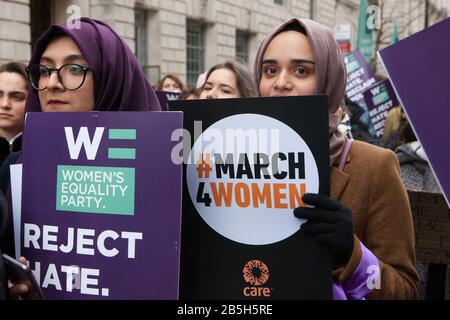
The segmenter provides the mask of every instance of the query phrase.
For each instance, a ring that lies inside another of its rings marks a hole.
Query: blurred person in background
[[[227,62],[213,66],[208,71],[205,78],[205,82],[200,93],[200,99],[213,99],[236,98],[246,98],[255,96],[255,90],[253,82],[253,78],[251,74],[245,66],[237,62],[231,61],[227,61]]]
[[[181,93],[185,91],[185,88],[183,82],[177,76],[172,74],[167,74],[169,75],[164,76],[161,80],[158,87],[158,91],[172,92],[175,93]]]
[[[0,66],[0,165],[11,152],[15,152],[21,150],[22,135],[24,120],[25,105],[29,88],[27,76],[25,69],[25,65],[15,62],[10,62]]]
[[[177,99],[180,100],[195,100],[200,98],[200,95],[201,89],[195,88],[193,88],[184,93],[180,94]]]

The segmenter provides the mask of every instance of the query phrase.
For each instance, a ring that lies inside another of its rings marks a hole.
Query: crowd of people
[[[300,229],[331,251],[333,259],[333,299],[414,299],[418,297],[419,277],[415,267],[414,234],[411,212],[405,187],[440,192],[421,148],[399,106],[389,113],[383,140],[374,139],[360,118],[362,111],[359,106],[345,97],[347,74],[339,47],[330,31],[319,23],[305,19],[290,19],[275,29],[261,44],[256,57],[253,73],[241,63],[229,61],[213,66],[199,77],[195,88],[187,88],[175,74],[166,74],[155,89],[151,86],[132,51],[116,33],[104,23],[82,17],[80,29],[70,29],[63,24],[54,25],[38,40],[28,66],[13,62],[0,66],[0,135],[2,168],[0,172],[1,200],[10,195],[9,184],[9,164],[21,162],[21,138],[25,112],[136,111],[158,111],[162,110],[154,90],[178,93],[180,99],[212,99],[309,95],[328,94],[331,196],[307,194],[302,200],[315,208],[297,208],[292,212],[296,217],[309,219]],[[1,213],[0,228],[1,252],[14,255],[11,209]],[[0,298],[7,296],[12,299],[27,297],[27,286],[21,283],[7,284],[3,267],[0,262]],[[380,286],[375,288],[368,286],[367,266],[380,267]]]

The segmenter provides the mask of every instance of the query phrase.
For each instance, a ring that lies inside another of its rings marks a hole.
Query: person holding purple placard
[[[29,91],[26,107],[26,112],[78,112],[101,111],[162,111],[155,93],[131,50],[125,42],[105,23],[87,18],[81,18],[80,28],[73,28],[64,24],[52,25],[37,42],[27,70],[29,80],[32,87]],[[10,213],[6,230],[1,240],[2,251],[14,257],[14,238],[12,230],[12,218]],[[9,184],[9,165],[21,161],[19,153],[13,153],[5,162],[0,173],[1,188],[6,194]],[[10,289],[9,293],[12,298],[25,297],[28,289],[24,284],[17,284]]]
[[[256,86],[261,96],[284,96],[325,94],[329,95],[329,128],[331,183],[331,196],[308,194],[303,195],[303,202],[316,208],[296,208],[293,213],[299,218],[309,219],[301,228],[304,233],[330,249],[333,259],[333,299],[416,299],[419,279],[415,266],[414,238],[411,212],[406,192],[399,175],[399,164],[393,152],[362,142],[349,140],[337,130],[339,110],[344,100],[347,76],[340,50],[331,32],[319,23],[305,19],[290,19],[277,28],[260,46],[255,62],[255,74]]]

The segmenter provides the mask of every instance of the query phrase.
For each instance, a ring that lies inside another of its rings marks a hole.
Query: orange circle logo
[[[256,260],[251,260],[244,266],[243,270],[243,274],[244,280],[252,285],[256,286],[260,286],[267,282],[269,278],[269,270],[266,264],[265,265],[262,261]]]

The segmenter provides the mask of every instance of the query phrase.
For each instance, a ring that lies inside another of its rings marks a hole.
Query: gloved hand
[[[354,235],[352,214],[351,210],[346,207],[337,201],[327,196],[318,194],[309,194],[304,195],[302,199],[305,204],[315,206],[315,208],[309,208],[299,207],[294,210],[294,214],[297,218],[308,219],[308,221],[301,226],[301,231],[308,235],[313,236],[317,242],[327,247],[331,250],[333,257],[333,269],[345,266],[348,262],[352,254],[354,246]]]

